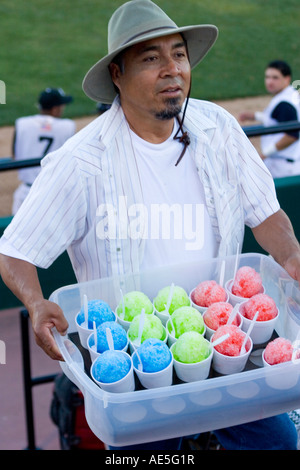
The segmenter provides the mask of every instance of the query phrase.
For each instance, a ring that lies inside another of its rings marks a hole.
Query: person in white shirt
[[[62,89],[51,88],[47,88],[40,93],[38,101],[39,113],[34,115],[18,118],[15,123],[14,139],[13,144],[13,159],[18,160],[23,160],[39,158],[43,158],[46,154],[51,152],[60,148],[67,139],[74,135],[76,128],[75,122],[70,119],[63,119],[62,116],[66,105],[73,101],[72,97],[66,95]],[[25,169],[18,170],[18,177],[21,183],[15,191],[13,196],[12,215],[15,215],[17,211],[27,196],[33,183],[40,171],[40,166],[35,166]]]
[[[4,281],[28,309],[37,342],[51,358],[61,360],[61,355],[51,333],[52,326],[64,335],[69,326],[59,306],[43,298],[35,266],[47,268],[64,250],[68,251],[78,282],[133,272],[162,264],[169,265],[190,259],[201,259],[235,254],[238,245],[242,246],[245,224],[249,225],[258,241],[296,280],[300,281],[300,250],[289,219],[279,207],[272,178],[259,156],[234,118],[215,104],[189,98],[191,81],[191,69],[200,62],[217,38],[217,27],[210,25],[178,27],[159,7],[149,0],[132,0],[118,8],[109,22],[108,39],[109,53],[88,72],[83,83],[84,92],[97,102],[112,104],[111,108],[66,142],[61,149],[48,155],[43,159],[41,172],[33,184],[30,194],[2,237],[0,244],[0,272]],[[270,439],[267,445],[294,448],[296,440],[294,427],[283,417],[284,422],[260,423],[261,433],[256,434],[258,447],[272,426],[284,426],[283,437]],[[177,224],[171,226],[171,217],[161,225],[157,216],[160,210],[168,208],[168,215],[181,213]],[[238,436],[245,436],[240,428]],[[235,436],[233,446],[238,446]]]
[[[300,121],[300,94],[291,84],[292,74],[291,67],[286,62],[279,60],[275,60],[268,64],[265,71],[265,85],[266,89],[272,96],[270,103],[262,112],[242,112],[239,117],[240,121],[251,120],[260,121],[266,127],[277,125],[281,123],[293,121]],[[278,133],[265,135],[261,137],[261,156],[274,178],[286,177],[300,174],[300,135],[299,131],[287,131]]]

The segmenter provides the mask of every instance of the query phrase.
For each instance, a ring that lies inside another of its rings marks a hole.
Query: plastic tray
[[[203,381],[188,383],[177,383],[168,387],[147,390],[142,389],[126,393],[108,393],[99,388],[90,378],[84,362],[84,355],[71,339],[76,337],[75,316],[82,304],[83,294],[87,294],[88,298],[99,298],[109,303],[114,310],[120,300],[120,288],[124,293],[133,290],[142,290],[153,300],[159,289],[173,282],[189,291],[203,280],[212,279],[218,280],[222,259],[215,259],[193,264],[176,265],[115,278],[108,278],[60,288],[51,295],[50,299],[60,305],[69,323],[68,336],[62,337],[53,329],[54,336],[66,362],[60,362],[63,371],[79,388],[84,395],[85,411],[87,422],[96,436],[108,445],[117,446],[131,445],[205,432],[256,420],[300,408],[300,361],[268,367],[259,367],[260,356],[253,357],[243,372],[226,376],[213,376]],[[298,286],[272,258],[258,254],[242,254],[239,260],[239,267],[244,265],[251,266],[260,272],[267,293],[276,301],[280,314],[275,333],[295,341],[300,327],[300,293]],[[232,278],[235,261],[235,256],[226,258],[225,281]]]

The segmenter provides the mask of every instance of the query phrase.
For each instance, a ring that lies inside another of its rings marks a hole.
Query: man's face
[[[189,91],[191,71],[185,44],[180,34],[153,39],[133,46],[126,51],[123,56],[123,73],[114,63],[111,67],[113,81],[120,91],[121,103],[125,114],[129,112],[137,116],[159,120],[170,119],[179,114],[183,103]]]
[[[290,76],[283,76],[281,72],[277,69],[273,68],[267,68],[265,72],[265,85],[266,89],[270,94],[275,95],[280,92],[290,84]]]

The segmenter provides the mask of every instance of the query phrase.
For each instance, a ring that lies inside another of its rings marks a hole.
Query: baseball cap
[[[72,96],[67,96],[63,90],[64,89],[58,88],[59,89],[53,88],[47,88],[41,92],[41,93],[38,101],[42,109],[51,109],[52,107],[70,103],[74,100]]]

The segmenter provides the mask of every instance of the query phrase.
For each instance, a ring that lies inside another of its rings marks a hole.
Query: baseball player
[[[22,117],[16,120],[13,147],[13,159],[20,160],[35,158],[42,158],[48,153],[61,147],[64,142],[75,133],[76,130],[74,121],[62,118],[65,106],[73,101],[73,97],[65,95],[62,89],[47,88],[39,95],[39,113],[31,116]],[[18,171],[18,177],[21,183],[14,193],[13,198],[12,214],[15,215],[17,211],[28,194],[33,183],[40,171],[40,166],[36,166],[26,169],[22,169]]]

